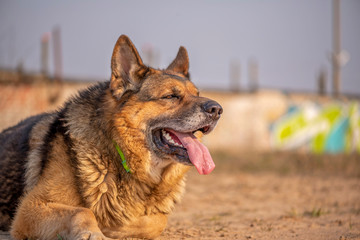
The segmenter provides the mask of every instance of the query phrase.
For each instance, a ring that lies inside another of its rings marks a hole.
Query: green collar
[[[123,162],[121,162],[123,166],[126,171],[126,172],[131,173],[130,169],[127,165],[126,160],[123,153],[120,148],[118,144],[113,140],[114,145],[118,153],[119,154],[122,161]]]

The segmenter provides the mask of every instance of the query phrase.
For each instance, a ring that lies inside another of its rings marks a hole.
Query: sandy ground
[[[217,167],[211,175],[203,176],[199,175],[195,170],[191,170],[188,175],[186,192],[181,203],[177,205],[174,213],[170,216],[168,226],[159,239],[235,239],[252,240],[259,239],[270,240],[274,239],[279,240],[295,239],[300,240],[341,240],[360,239],[360,156],[326,157],[313,157],[273,153],[269,156],[265,155],[221,158],[221,155],[215,155]],[[0,240],[10,239],[6,233],[0,233]]]
[[[360,239],[360,157],[355,155],[349,156],[312,156],[300,154],[276,153],[258,155],[254,154],[241,156],[237,155],[228,157],[216,156],[217,167],[211,175],[201,176],[195,171],[190,172],[187,182],[187,191],[183,199],[169,219],[168,227],[160,239],[242,239],[246,240],[263,239],[331,240]]]
[[[329,240],[360,239],[360,183],[359,178],[302,176],[282,176],[272,173],[251,174],[239,171],[229,174],[218,170],[209,176],[200,176],[195,172],[191,172],[188,179],[187,191],[182,202],[170,218],[168,227],[160,239],[278,239]]]

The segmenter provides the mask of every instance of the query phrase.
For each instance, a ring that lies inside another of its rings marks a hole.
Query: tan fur
[[[26,185],[25,192],[30,191],[35,185],[38,181],[40,175],[41,153],[41,147],[44,143],[43,140],[52,121],[54,117],[50,115],[49,117],[35,126],[30,133],[32,137],[30,139],[32,140],[29,142],[30,152],[28,159],[29,159],[26,164],[26,170],[25,177]]]
[[[108,165],[103,165],[99,162],[96,166],[86,161],[86,155],[80,166],[80,176],[87,179],[91,185],[83,186],[85,199],[90,204],[89,209],[69,206],[81,206],[81,200],[73,185],[75,181],[69,160],[63,153],[62,139],[57,139],[50,164],[36,186],[24,199],[19,207],[18,212],[12,226],[12,236],[16,239],[22,239],[26,236],[35,237],[40,235],[45,239],[51,239],[58,234],[65,239],[80,239],[79,236],[94,236],[100,236],[105,239],[101,232],[116,239],[126,237],[155,238],[166,228],[167,217],[162,213],[170,213],[174,207],[174,203],[179,201],[184,189],[184,175],[190,167],[174,163],[165,168],[161,176],[161,183],[157,185],[146,183],[142,183],[137,180],[130,179],[121,186],[116,186],[117,177],[114,173],[114,169],[109,158]],[[87,150],[92,157],[98,153]],[[120,197],[129,201],[118,200]],[[45,233],[40,231],[47,229]],[[32,221],[37,222],[35,226]],[[135,186],[136,191],[132,191]]]
[[[63,229],[74,229],[70,222],[77,212],[82,212],[80,208],[69,206],[79,206],[81,202],[74,185],[75,181],[71,167],[68,161],[68,156],[63,153],[64,143],[61,138],[57,138],[54,142],[54,148],[51,157],[49,166],[39,180],[37,184],[24,198],[19,207],[15,218],[13,222],[11,234],[15,239],[34,238],[42,235],[42,239],[53,239],[58,234],[62,234],[69,239],[76,239],[76,235],[79,234],[79,230],[73,230],[73,232],[63,232]],[[83,210],[88,212],[88,210]]]
[[[204,112],[202,104],[209,100],[199,96],[198,90],[188,78],[188,56],[185,48],[181,47],[176,58],[166,70],[157,70],[144,66],[141,59],[131,41],[124,35],[117,40],[112,58],[112,75],[109,85],[99,84],[67,102],[62,110],[47,116],[34,125],[29,136],[29,153],[26,165],[26,184],[24,192],[11,227],[11,234],[14,239],[56,239],[60,237],[64,239],[119,239],[128,237],[153,238],[159,236],[166,226],[168,214],[173,210],[175,203],[179,202],[185,188],[185,175],[191,167],[175,159],[175,154],[159,153],[154,150],[150,126],[171,120],[182,128],[183,117],[190,126],[188,131],[193,131],[204,126],[204,121],[214,127],[218,118],[209,120],[208,113]],[[124,154],[131,173],[125,171],[113,142],[119,145]],[[176,93],[181,99],[167,100],[166,97]]]

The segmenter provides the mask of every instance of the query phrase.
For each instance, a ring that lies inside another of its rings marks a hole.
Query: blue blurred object
[[[325,151],[331,153],[338,153],[343,152],[345,151],[345,147],[346,141],[345,143],[346,138],[346,134],[349,127],[349,119],[347,116],[346,118],[342,117],[334,124],[327,138],[325,146]]]

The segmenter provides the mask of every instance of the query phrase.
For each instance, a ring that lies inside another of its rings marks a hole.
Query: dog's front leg
[[[109,228],[104,228],[103,233],[112,238],[121,239],[125,238],[129,238],[153,239],[161,235],[167,224],[167,215],[161,214],[154,214],[142,216],[137,219],[131,223],[122,226],[118,228],[117,227]]]
[[[45,202],[34,197],[26,196],[22,201],[16,213],[11,229],[11,234],[14,239],[34,239],[49,240],[53,239],[86,240],[108,240],[109,238],[105,237],[99,228],[93,212],[89,209],[80,207],[73,207],[62,204]]]

